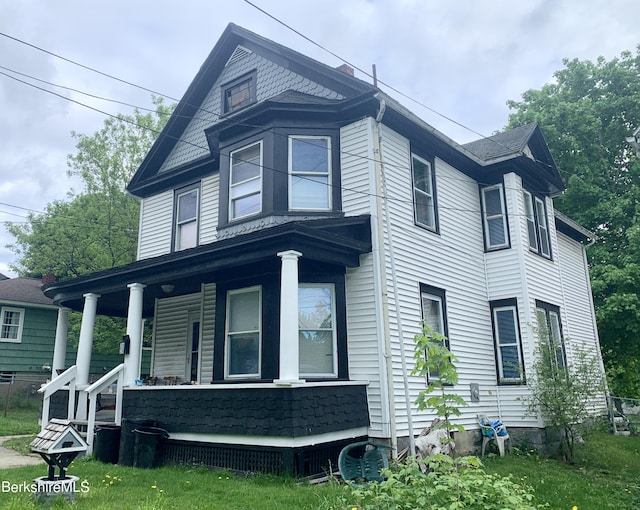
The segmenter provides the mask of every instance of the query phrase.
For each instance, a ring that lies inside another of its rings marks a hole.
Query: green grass
[[[37,433],[40,429],[38,424],[38,420],[40,413],[41,398],[25,398],[19,399],[15,397],[10,399],[9,404],[6,408],[6,418],[4,415],[6,403],[6,399],[0,399],[0,436]]]
[[[78,492],[74,506],[59,501],[53,508],[66,508],[99,510],[126,509],[182,509],[269,510],[293,508],[303,510],[317,509],[323,505],[326,498],[331,498],[342,489],[336,484],[328,484],[321,486],[311,486],[286,477],[252,476],[237,476],[227,472],[213,471],[203,468],[169,467],[147,470],[103,464],[91,459],[81,459],[73,462],[67,473],[80,477],[89,489],[86,493]],[[0,480],[15,484],[30,483],[35,477],[47,475],[45,465],[0,471]],[[14,494],[0,493],[0,508],[18,510],[36,508],[32,495],[23,492]]]
[[[618,510],[640,508],[640,436],[615,436],[604,433],[597,433],[590,437],[587,442],[576,449],[576,461],[573,466],[551,459],[545,459],[532,455],[508,455],[503,458],[489,458],[484,461],[486,471],[506,476],[511,474],[516,481],[530,485],[535,489],[536,501],[541,504],[548,504],[550,509],[570,509],[576,505],[579,510],[598,509],[614,509]]]
[[[59,502],[52,508],[141,510],[184,509],[266,510],[277,509],[344,509],[334,504],[340,494],[345,495],[344,486],[333,483],[312,486],[289,478],[262,476],[241,476],[206,469],[175,466],[149,470],[103,464],[91,459],[80,459],[73,463],[68,472],[88,482],[89,492],[77,494],[74,506]],[[552,510],[569,510],[576,505],[579,510],[602,509],[626,510],[640,507],[640,436],[614,436],[604,433],[596,433],[576,450],[576,464],[570,465],[551,459],[545,459],[533,454],[515,452],[504,457],[488,456],[483,461],[487,472],[513,477],[515,481],[532,486],[535,490],[536,502]],[[47,474],[45,465],[0,471],[0,482],[19,484]],[[0,492],[0,509],[17,509],[42,508],[35,505],[31,494]],[[11,440],[10,446],[24,452],[31,438]]]

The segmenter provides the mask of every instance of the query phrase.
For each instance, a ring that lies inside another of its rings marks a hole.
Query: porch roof
[[[301,263],[307,261],[346,267],[358,267],[360,255],[371,251],[371,231],[369,214],[352,217],[337,217],[313,220],[295,220],[181,251],[141,260],[125,265],[49,285],[43,289],[45,295],[53,300],[55,304],[79,311],[83,308],[84,294],[91,293],[100,294],[96,313],[103,315],[126,317],[129,295],[128,283],[141,283],[147,285],[144,292],[143,317],[153,316],[155,298],[198,292],[202,284],[214,282],[230,270],[248,268],[270,270],[279,266],[278,252],[292,249],[302,253]],[[173,286],[170,295],[161,288],[167,285]]]

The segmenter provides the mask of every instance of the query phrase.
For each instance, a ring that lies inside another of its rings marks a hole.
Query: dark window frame
[[[510,232],[508,208],[503,181],[489,185],[484,185],[480,187],[480,196],[481,214],[485,252],[492,252],[511,248]],[[498,189],[501,202],[501,216],[505,241],[501,244],[491,245],[489,221],[497,218],[498,216],[494,215],[489,219],[486,208],[486,191]]]
[[[180,243],[179,232],[179,205],[180,197],[185,195],[195,190],[197,191],[196,218],[195,216],[196,228],[196,241],[194,247],[199,246],[201,211],[201,182],[198,181],[174,190],[173,197],[173,209],[172,232],[171,247],[172,245],[172,252],[176,252],[191,248],[179,248],[178,244]]]
[[[443,331],[438,333],[444,336],[444,346],[451,352],[450,345],[447,314],[446,295],[446,290],[441,288],[426,284],[420,282],[419,286],[420,296],[420,307],[422,320],[425,321],[424,296],[436,297],[440,304],[440,311]],[[430,378],[437,378],[439,374],[429,373],[427,377]],[[426,351],[425,354],[424,352],[426,359]]]
[[[553,259],[552,255],[551,236],[549,225],[548,211],[545,199],[533,193],[526,189],[523,189],[523,197],[525,209],[525,217],[527,222],[527,226],[529,250],[544,258],[551,260]],[[546,241],[546,253],[543,249]]]
[[[544,313],[545,317],[545,325],[547,329],[546,333],[549,344],[555,350],[552,356],[550,352],[550,360],[554,365],[556,369],[564,370],[567,366],[567,361],[565,340],[562,325],[562,319],[560,307],[540,300],[536,300],[536,317],[538,324],[538,339],[542,333],[540,322],[540,312]],[[552,323],[551,318],[553,314],[557,317],[558,331],[559,338],[555,340],[552,329]],[[555,345],[558,340],[560,345]],[[560,353],[560,360],[557,358]]]
[[[516,298],[511,298],[507,299],[497,300],[490,302],[491,319],[492,326],[496,374],[497,381],[499,385],[519,385],[526,384],[526,377],[524,361],[524,354],[519,316],[518,302]],[[502,354],[500,350],[498,324],[496,313],[504,310],[511,310],[514,315],[515,329],[515,333],[517,337],[515,344],[517,349],[520,374],[518,378],[504,377],[504,366],[502,362]]]
[[[254,104],[257,102],[257,70],[252,70],[252,71],[221,85],[221,113],[225,115],[237,112]],[[247,83],[249,90],[249,96],[248,100],[244,101],[240,104],[236,106],[230,105],[228,100],[233,89],[242,85]]]

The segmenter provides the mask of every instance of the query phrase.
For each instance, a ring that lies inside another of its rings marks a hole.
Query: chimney
[[[56,282],[56,278],[54,274],[50,271],[47,274],[43,275],[42,280],[41,279],[42,286],[46,286],[52,284]]]
[[[336,66],[336,70],[340,71],[348,75],[353,77],[354,75],[354,68],[353,68],[347,64],[343,64],[337,67]]]

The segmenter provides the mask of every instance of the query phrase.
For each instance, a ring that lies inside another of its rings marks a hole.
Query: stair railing
[[[49,421],[50,399],[53,394],[65,387],[68,391],[68,402],[67,419],[70,420],[74,419],[76,394],[75,395],[77,367],[73,365],[44,385],[37,391],[43,395],[43,405],[41,419],[41,429],[43,430],[47,425]]]
[[[93,449],[94,439],[94,431],[96,419],[97,405],[97,398],[100,393],[117,380],[116,393],[115,424],[120,426],[122,421],[123,385],[125,364],[122,363],[103,376],[84,390],[89,395],[89,405],[87,429],[87,441],[88,447],[87,454],[91,455]]]

